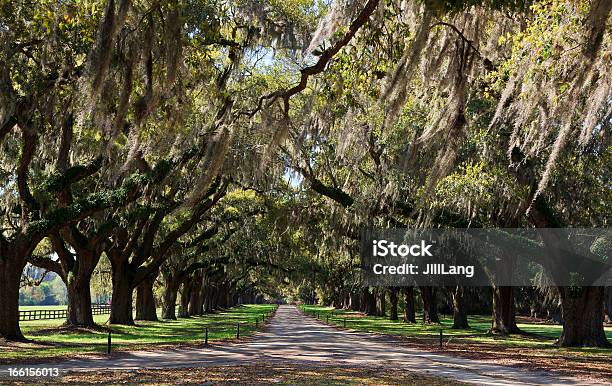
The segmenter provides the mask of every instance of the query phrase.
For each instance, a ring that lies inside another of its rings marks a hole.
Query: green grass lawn
[[[313,306],[307,305],[302,307],[309,314],[315,313],[319,315],[319,319],[343,327],[346,319],[346,327],[357,330],[404,336],[425,342],[430,341],[434,342],[439,340],[439,334],[442,329],[444,342],[500,345],[505,347],[528,348],[538,348],[563,352],[573,352],[585,354],[612,354],[612,349],[580,348],[559,348],[554,345],[555,340],[559,337],[562,331],[562,325],[532,324],[519,323],[518,325],[522,330],[531,334],[531,336],[517,335],[503,336],[488,334],[491,324],[491,316],[469,316],[470,330],[455,330],[451,328],[453,323],[452,316],[440,315],[441,324],[433,324],[425,325],[421,323],[412,324],[401,321],[392,321],[387,317],[366,316],[360,313],[348,310],[335,309],[331,307]],[[608,340],[612,341],[612,328],[605,328]],[[416,315],[418,321],[420,315]]]
[[[209,327],[209,342],[236,338],[236,325],[240,322],[240,336],[247,336],[256,330],[256,319],[261,329],[263,315],[276,309],[275,305],[261,304],[263,305],[245,305],[214,314],[154,322],[144,321],[137,321],[135,326],[126,326],[112,325],[112,350],[143,349],[168,344],[198,344],[204,342],[205,327]],[[24,334],[33,343],[15,344],[5,348],[0,345],[0,351],[3,351],[0,361],[5,360],[12,361],[24,359],[34,359],[59,357],[78,354],[95,353],[105,353],[107,348],[107,333],[104,327],[98,330],[80,329],[67,329],[62,326],[64,319],[45,320],[22,322],[21,327]],[[95,322],[103,326],[108,320],[109,315],[94,315]]]

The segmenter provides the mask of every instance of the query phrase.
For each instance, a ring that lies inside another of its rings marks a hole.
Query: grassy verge
[[[205,327],[209,328],[209,338],[211,342],[236,338],[237,323],[240,323],[240,337],[247,336],[263,326],[262,320],[264,315],[273,311],[276,306],[264,304],[262,305],[245,305],[214,314],[154,322],[144,321],[137,321],[135,326],[124,326],[114,325],[110,326],[112,333],[112,347],[113,351],[146,349],[163,345],[190,344],[203,344]],[[64,321],[60,319],[22,322],[21,327],[25,336],[33,341],[26,343],[0,343],[0,349],[3,353],[0,363],[14,363],[22,361],[34,361],[86,354],[96,354],[105,353],[107,348],[107,325],[108,315],[96,315],[93,319],[103,327],[96,329],[68,329],[62,326]]]
[[[537,347],[551,346],[560,335],[563,327],[559,325],[524,323],[519,323],[518,326],[530,335],[512,335],[505,337],[487,333],[491,326],[491,320],[489,316],[469,316],[470,329],[464,330],[456,330],[451,328],[453,323],[452,317],[443,315],[440,316],[441,324],[405,323],[401,321],[392,321],[387,317],[367,316],[358,312],[347,310],[339,310],[331,307],[311,306],[306,305],[302,308],[311,315],[316,314],[322,320],[338,326],[344,326],[348,328],[365,331],[397,335],[418,338],[439,340],[439,331],[443,331],[444,341],[465,341],[477,343],[504,344],[504,346]],[[595,352],[599,351],[612,353],[612,349],[598,349],[580,348],[579,350],[587,352]],[[612,341],[612,328],[606,327],[605,329],[608,339]]]
[[[308,314],[314,315],[324,322],[337,326],[361,331],[384,334],[399,338],[407,344],[428,350],[439,350],[440,330],[443,334],[443,351],[449,354],[484,360],[489,359],[501,363],[559,370],[578,375],[612,379],[612,348],[564,348],[555,346],[555,341],[562,333],[562,326],[556,325],[529,323],[524,319],[519,319],[519,327],[529,335],[520,335],[514,334],[507,336],[492,335],[488,333],[491,323],[490,316],[469,316],[470,330],[452,330],[452,317],[440,315],[441,324],[425,325],[421,323],[412,324],[401,321],[392,321],[387,317],[368,316],[354,311],[307,305],[301,308]],[[612,342],[612,328],[605,327],[608,340]]]

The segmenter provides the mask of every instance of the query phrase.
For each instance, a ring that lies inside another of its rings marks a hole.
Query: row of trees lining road
[[[336,214],[344,217],[336,234],[353,237],[362,226],[509,227],[534,227],[539,228],[608,226],[610,209],[610,75],[602,61],[610,48],[609,20],[610,4],[583,2],[580,9],[563,1],[535,4],[528,13],[513,19],[486,12],[459,13],[442,20],[430,10],[415,5],[408,22],[400,17],[381,18],[366,27],[369,32],[358,36],[353,49],[338,57],[303,108],[309,111],[289,136],[301,145],[287,148],[286,159],[314,191],[336,202]],[[569,288],[555,285],[547,289],[560,304],[565,329],[558,342],[562,345],[608,346],[603,328],[604,308],[611,309],[602,287]],[[349,281],[345,287],[327,289],[330,300],[349,296],[347,301],[334,303],[381,315],[386,289],[361,289]],[[503,333],[520,333],[515,320],[515,288],[493,288],[492,331]],[[436,322],[434,289],[419,288],[426,322]],[[466,327],[462,287],[451,290],[456,326]],[[322,281],[338,286],[338,278],[356,270],[350,263],[344,271]],[[413,290],[407,289],[408,310],[414,309]],[[389,299],[392,305],[398,301],[397,289],[391,288]],[[372,46],[403,47],[396,50],[370,50]],[[560,240],[544,240],[550,247],[558,244]],[[583,83],[587,77],[594,83]]]
[[[154,282],[163,280],[163,318],[174,318],[176,300],[180,300],[179,316],[198,314],[293,285],[311,300],[316,296],[372,314],[382,314],[389,296],[392,318],[397,318],[397,305],[403,297],[406,321],[415,321],[415,288],[362,288],[358,273],[358,235],[362,227],[607,227],[610,215],[612,154],[610,140],[612,82],[610,18],[612,2],[596,0],[449,2],[444,0],[337,2],[328,6],[304,0],[276,2],[106,0],[86,2],[23,1],[0,4],[0,183],[2,226],[0,237],[0,336],[13,340],[23,339],[18,320],[19,284],[26,262],[59,274],[68,289],[68,325],[92,326],[90,281],[102,259],[109,259],[112,282],[111,324],[133,324],[134,291],[137,319],[156,320]],[[565,346],[608,346],[603,328],[604,304],[610,303],[603,287],[567,288],[556,284],[554,275],[536,291],[559,302],[564,329],[558,343]],[[504,334],[520,332],[516,324],[516,287],[492,287],[492,331]],[[449,288],[456,328],[467,328],[466,288]],[[418,287],[425,322],[437,323],[437,289]],[[560,240],[544,239],[549,246]]]
[[[230,179],[249,181],[258,168],[254,166],[258,148],[266,143],[266,135],[249,133],[248,110],[257,105],[257,97],[269,88],[276,87],[273,68],[257,68],[257,63],[272,40],[282,37],[279,48],[288,47],[312,13],[302,5],[298,16],[286,10],[252,18],[250,5],[217,4],[204,1],[152,3],[126,0],[106,1],[57,3],[33,1],[2,3],[1,42],[1,118],[3,220],[0,254],[0,335],[10,339],[23,339],[18,322],[18,284],[26,261],[59,273],[69,289],[69,324],[92,325],[88,288],[91,276],[102,254],[110,258],[113,278],[112,323],[132,323],[130,292],[163,263],[171,246],[199,223],[226,192]],[[50,244],[54,254],[36,250],[43,239]],[[270,26],[292,23],[291,31],[280,31]]]

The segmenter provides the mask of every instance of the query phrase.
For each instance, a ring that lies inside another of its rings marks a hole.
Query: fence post
[[[205,329],[205,345],[208,345],[208,326],[206,326]]]
[[[326,319],[326,323],[329,323],[329,314],[327,314]]]
[[[346,316],[343,320],[343,327],[346,328]]]
[[[444,330],[440,329],[439,340],[439,345],[440,349],[442,349],[443,343],[443,331]]]
[[[111,331],[109,327],[108,333],[107,350],[107,354],[111,355]]]
[[[239,339],[240,337],[240,324],[238,321],[237,326],[236,339]]]
[[[255,324],[257,330],[258,327],[258,319],[256,316],[256,319]]]

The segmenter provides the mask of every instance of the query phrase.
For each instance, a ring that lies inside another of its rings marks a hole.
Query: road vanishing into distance
[[[282,304],[270,320],[266,330],[255,334],[252,338],[245,342],[216,344],[199,348],[182,348],[127,352],[111,358],[105,357],[66,360],[58,363],[41,364],[27,367],[58,367],[61,373],[69,372],[123,370],[146,368],[186,368],[245,364],[252,365],[260,362],[302,364],[306,366],[344,366],[388,368],[389,372],[406,371],[446,378],[473,384],[500,385],[522,385],[545,384],[567,385],[590,384],[586,381],[543,371],[532,371],[524,369],[479,362],[475,360],[454,357],[398,345],[385,341],[376,335],[334,328],[303,314],[297,307]],[[8,369],[17,365],[0,366],[0,379],[7,379]]]

